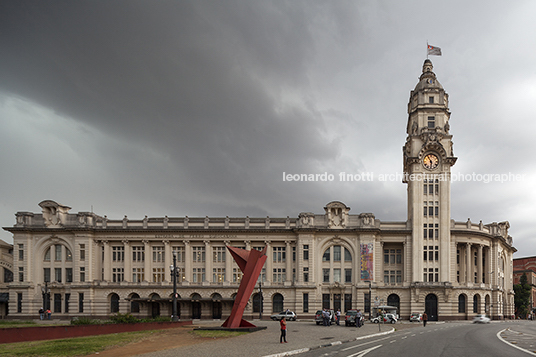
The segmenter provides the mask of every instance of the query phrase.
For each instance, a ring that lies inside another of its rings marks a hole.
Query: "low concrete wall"
[[[41,340],[57,339],[88,336],[97,335],[148,330],[154,330],[174,328],[187,325],[192,325],[192,321],[182,321],[178,322],[155,322],[143,323],[121,324],[85,325],[45,326],[10,328],[0,328],[0,344],[7,343]]]

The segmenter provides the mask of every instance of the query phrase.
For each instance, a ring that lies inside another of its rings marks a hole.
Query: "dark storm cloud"
[[[451,97],[451,128],[459,161],[452,171],[503,172],[513,171],[536,174],[536,169],[515,155],[536,150],[531,139],[534,72],[534,26],[530,24],[531,2],[417,2],[410,5],[397,1],[1,1],[0,6],[0,113],[13,116],[1,122],[1,149],[2,182],[11,188],[2,199],[2,225],[10,225],[13,212],[37,209],[37,202],[52,198],[83,212],[95,204],[97,213],[116,218],[149,215],[202,215],[296,216],[301,210],[319,212],[330,200],[340,200],[352,207],[352,213],[373,212],[382,220],[406,220],[405,187],[400,182],[336,183],[282,183],[282,173],[397,172],[402,170],[401,147],[405,140],[407,98],[420,76],[426,40],[443,48],[445,57],[432,59],[439,79]],[[528,235],[517,238],[514,228],[530,226],[519,185],[482,185],[472,183],[453,186],[452,214],[455,219],[511,220],[514,242],[528,242]],[[508,124],[514,119],[523,129]]]

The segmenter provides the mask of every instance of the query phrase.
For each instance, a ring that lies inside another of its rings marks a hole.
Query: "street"
[[[305,357],[322,356],[370,357],[383,356],[447,356],[451,357],[466,356],[521,356],[536,355],[536,323],[529,321],[514,321],[512,322],[495,322],[488,324],[475,324],[464,322],[460,322],[429,324],[425,327],[420,326],[412,329],[397,331],[390,335],[374,337],[334,346],[312,350],[301,355]],[[511,345],[502,341],[509,341]],[[527,350],[523,352],[520,348]]]

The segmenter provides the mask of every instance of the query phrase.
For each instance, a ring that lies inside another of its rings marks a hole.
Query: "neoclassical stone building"
[[[339,201],[329,202],[322,213],[300,213],[297,218],[170,217],[110,219],[91,212],[69,213],[71,208],[49,200],[40,203],[41,213],[17,212],[15,226],[3,228],[13,233],[15,256],[13,264],[14,280],[9,286],[9,316],[25,318],[34,317],[47,300],[55,317],[88,315],[103,317],[118,312],[144,316],[171,315],[172,280],[170,270],[173,254],[177,257],[180,318],[227,318],[241,278],[241,272],[225,249],[227,245],[249,249],[261,249],[266,246],[268,258],[246,312],[246,317],[258,317],[262,306],[264,317],[289,307],[301,318],[312,317],[316,310],[325,307],[344,310],[358,308],[366,311],[378,304],[398,306],[402,318],[407,318],[412,311],[427,311],[431,320],[467,319],[478,313],[488,313],[495,319],[513,314],[512,255],[516,251],[508,234],[509,222],[491,223],[454,222],[450,217],[450,170],[457,158],[453,155],[448,96],[434,74],[431,61],[425,60],[419,82],[411,93],[408,108],[407,139],[403,149],[404,174],[400,176],[407,185],[408,201],[408,217],[406,221],[394,222],[382,221],[370,213],[350,214],[350,207]]]

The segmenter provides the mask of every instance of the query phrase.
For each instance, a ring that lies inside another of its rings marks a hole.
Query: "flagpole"
[[[428,47],[429,45],[427,40],[426,53],[427,51],[427,60],[429,58],[429,54]]]

